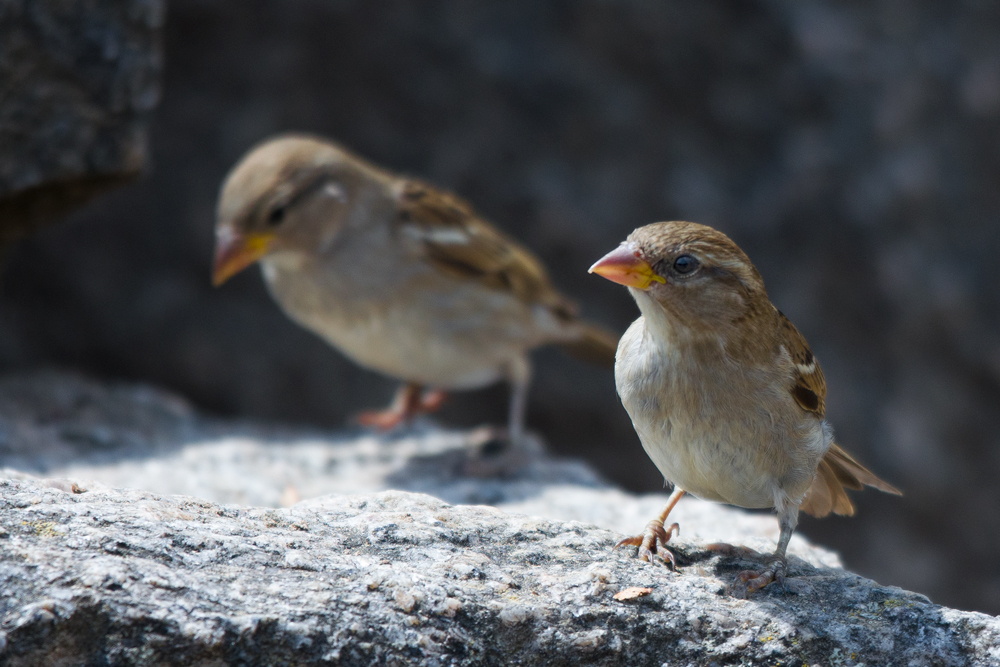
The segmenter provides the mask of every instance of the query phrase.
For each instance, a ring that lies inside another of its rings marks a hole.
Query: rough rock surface
[[[503,2],[396,0],[172,0],[166,17],[164,95],[151,131],[152,176],[102,199],[61,226],[48,228],[11,254],[0,300],[0,367],[64,364],[106,377],[144,378],[182,393],[207,410],[339,427],[348,415],[389,399],[392,383],[358,369],[286,319],[251,270],[217,291],[210,286],[213,208],[223,174],[250,145],[275,131],[302,130],[333,136],[381,163],[454,189],[544,257],[558,286],[580,303],[584,313],[622,331],[637,311],[624,290],[584,272],[638,224],[681,217],[719,226],[737,240],[760,268],[775,302],[807,336],[827,372],[830,417],[844,446],[908,494],[901,499],[861,493],[857,518],[809,525],[865,573],[958,605],[1000,611],[1000,513],[982,511],[1000,501],[1000,261],[1000,150],[1000,3],[978,0],[510,0]],[[614,394],[611,375],[542,352],[530,401],[529,421],[557,451],[586,457],[615,481],[634,490],[657,490],[660,484]],[[503,420],[507,397],[500,391],[455,397],[441,418],[444,423],[470,425]]]
[[[331,433],[205,418],[176,397],[147,386],[101,384],[73,375],[51,372],[10,377],[0,380],[0,464],[4,477],[69,479],[88,489],[126,487],[164,494],[183,494],[222,504],[279,507],[329,494],[368,493],[393,489],[427,493],[451,503],[484,504],[554,519],[582,521],[618,531],[639,530],[665,504],[666,494],[636,496],[613,488],[581,461],[551,458],[538,443],[513,457],[497,450],[486,428],[465,432],[441,431],[426,424],[398,434]],[[777,523],[769,514],[753,514],[685,497],[673,517],[682,524],[685,536],[736,542],[759,539],[761,548],[772,546],[778,535]],[[832,566],[841,565],[834,554],[809,545],[797,534],[791,544],[792,553],[810,553]]]
[[[68,211],[98,193],[135,177],[147,163],[147,114],[159,100],[160,40],[164,9],[164,0],[98,0],[94,2],[67,2],[56,0],[0,0],[0,195],[0,243],[9,240]]]
[[[286,509],[258,509],[219,505],[187,497],[163,497],[140,491],[103,490],[72,493],[29,481],[0,481],[0,556],[2,659],[6,665],[102,664],[107,665],[405,665],[723,665],[778,664],[942,666],[1000,664],[1000,620],[982,614],[952,611],[930,603],[926,598],[795,557],[790,563],[795,592],[767,591],[745,602],[721,594],[736,565],[710,556],[698,542],[678,541],[679,571],[639,562],[611,549],[619,534],[575,522],[560,523],[479,506],[450,506],[430,496],[392,491],[373,495],[325,497]]]
[[[538,447],[528,449],[506,469],[485,431],[447,434],[425,425],[394,437],[325,433],[205,418],[168,394],[150,388],[102,384],[56,372],[0,380],[0,489],[0,663],[7,665],[404,665],[988,665],[1000,665],[1000,618],[942,608],[921,595],[878,584],[840,569],[837,557],[796,535],[791,546],[789,592],[770,587],[747,602],[722,595],[736,571],[753,563],[714,555],[704,549],[707,542],[727,541],[766,551],[777,536],[775,518],[685,498],[674,511],[684,533],[673,541],[679,569],[641,563],[612,547],[625,531],[637,531],[664,502],[663,493],[639,497],[612,488],[579,462],[550,458]],[[425,494],[377,490],[392,487],[427,491],[456,503],[491,503],[500,508],[449,504]]]

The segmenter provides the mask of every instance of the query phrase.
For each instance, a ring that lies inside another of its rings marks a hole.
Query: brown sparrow
[[[867,485],[896,495],[901,492],[879,479],[836,444],[824,418],[826,389],[823,373],[803,336],[769,300],[761,275],[740,248],[725,235],[709,227],[687,222],[661,222],[636,229],[623,244],[592,265],[590,271],[628,287],[642,314],[620,339],[615,362],[616,388],[647,454],[674,489],[662,513],[647,525],[643,535],[625,539],[619,545],[639,546],[639,558],[652,562],[654,554],[674,563],[673,555],[664,546],[677,526],[663,528],[670,511],[684,493],[747,508],[775,508],[781,531],[776,550],[762,569],[741,572],[729,590],[740,598],[775,581],[783,582],[786,568],[785,555],[800,509],[818,518],[829,514],[852,515],[855,510],[844,488],[859,490]],[[727,545],[713,545],[719,551],[734,551]]]
[[[515,443],[522,434],[531,367],[528,352],[542,344],[557,343],[576,356],[612,367],[618,337],[578,319],[574,305],[554,289],[541,262],[519,244],[484,221],[463,200],[428,185],[378,168],[331,142],[307,136],[285,136],[261,143],[240,160],[223,183],[218,208],[213,282],[218,285],[258,260],[271,295],[292,320],[312,331],[360,365],[405,381],[391,409],[361,415],[362,423],[387,429],[419,412],[437,408],[445,390],[475,389],[504,379],[512,385],[508,435]]]

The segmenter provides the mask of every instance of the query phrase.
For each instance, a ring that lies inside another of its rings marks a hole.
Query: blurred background
[[[761,269],[773,300],[808,337],[828,376],[828,413],[840,443],[907,495],[857,494],[857,517],[801,521],[804,534],[841,552],[850,568],[875,579],[923,592],[939,603],[1000,614],[1000,267],[1000,5],[986,0],[701,0],[519,0],[501,3],[400,0],[100,0],[89,2],[0,0],[0,236],[6,244],[0,289],[0,372],[62,366],[102,378],[150,382],[181,393],[207,412],[285,422],[341,427],[354,412],[388,402],[395,384],[358,368],[282,315],[251,270],[216,290],[209,285],[215,200],[222,177],[244,151],[272,133],[297,129],[333,137],[377,163],[454,190],[545,259],[554,281],[590,318],[622,331],[638,313],[624,289],[585,273],[588,266],[642,223],[682,218],[716,226],[736,239]],[[614,393],[613,377],[548,350],[539,353],[528,422],[561,454],[583,457],[620,485],[636,492],[663,488]],[[503,387],[454,396],[439,417],[447,425],[505,421],[508,391]]]

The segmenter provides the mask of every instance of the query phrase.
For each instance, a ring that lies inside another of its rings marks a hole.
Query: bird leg
[[[516,378],[511,381],[511,397],[508,421],[508,438],[510,442],[516,445],[520,443],[524,435],[528,393],[530,382],[530,368],[525,376]]]
[[[525,436],[525,416],[531,376],[531,365],[525,357],[511,364],[507,369],[507,375],[511,390],[507,429],[491,428],[494,435],[484,446],[479,448],[477,457],[468,459],[464,471],[467,476],[481,477],[508,476],[524,468],[533,458],[535,451]]]
[[[623,539],[615,545],[614,549],[624,546],[638,546],[637,557],[641,560],[654,563],[654,555],[658,555],[664,562],[669,561],[674,569],[676,569],[676,561],[672,552],[665,546],[673,534],[679,534],[679,524],[674,523],[665,529],[664,524],[668,516],[676,504],[685,493],[683,489],[675,486],[665,506],[659,515],[648,523],[641,535],[630,537]]]
[[[356,417],[356,422],[363,426],[373,427],[381,431],[389,430],[403,423],[408,423],[417,415],[433,412],[440,408],[446,397],[446,393],[440,390],[425,391],[421,385],[413,383],[406,383],[399,388],[391,405],[383,410],[364,411]]]
[[[797,523],[798,505],[791,505],[782,510],[779,517],[780,535],[775,552],[764,558],[763,568],[754,570],[744,570],[739,572],[732,583],[727,588],[727,593],[736,598],[745,599],[753,593],[775,582],[780,584],[784,590],[787,570],[786,550]],[[712,544],[707,549],[727,555],[756,556],[761,555],[750,549],[723,544]]]

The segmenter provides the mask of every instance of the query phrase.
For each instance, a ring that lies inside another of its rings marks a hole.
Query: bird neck
[[[708,338],[717,343],[718,335],[693,329],[674,317],[646,291],[629,287],[629,290],[636,302],[644,318],[646,335],[652,338],[654,342],[664,344],[676,349],[682,348],[689,345],[703,345]]]
[[[762,335],[761,330],[775,327],[775,311],[772,307],[755,312],[747,319],[708,329],[689,326],[670,313],[646,291],[629,288],[643,316],[644,322],[644,334],[653,344],[701,363],[726,360],[755,366],[768,362],[777,352],[772,342],[778,339],[772,335]]]

